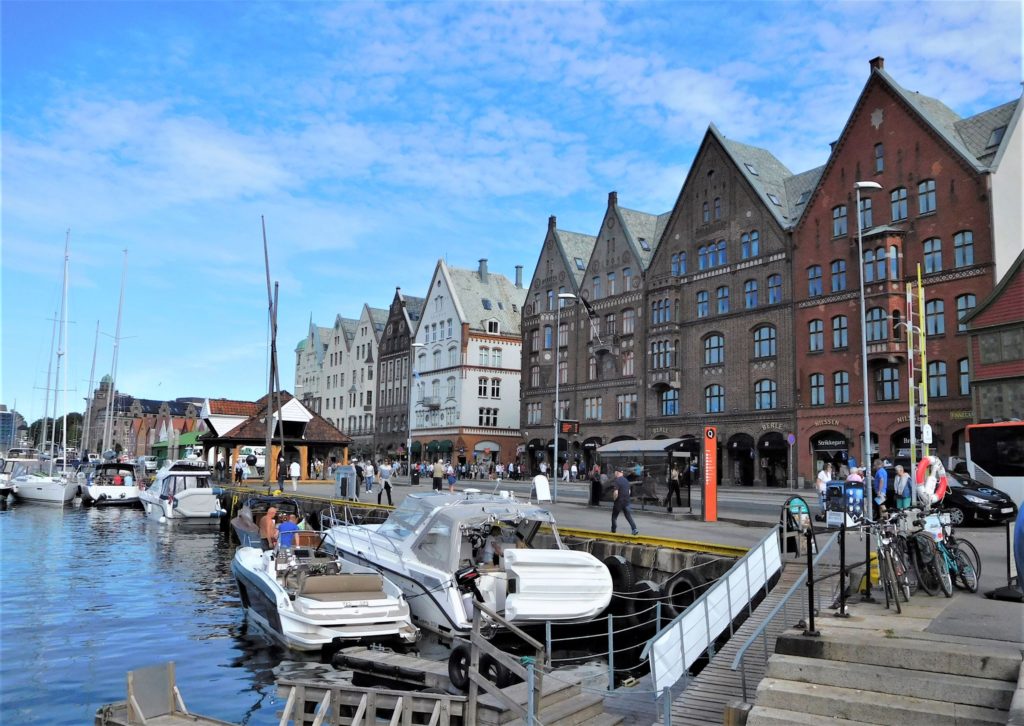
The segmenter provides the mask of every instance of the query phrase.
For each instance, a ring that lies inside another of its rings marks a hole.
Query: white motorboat
[[[561,541],[552,513],[535,505],[492,494],[468,493],[418,493],[407,496],[382,525],[346,525],[335,522],[326,532],[324,547],[347,560],[377,568],[401,587],[412,607],[414,623],[446,639],[468,636],[472,626],[474,598],[478,597],[506,620],[521,628],[548,623],[588,622],[607,608],[612,596],[612,578],[606,566],[591,554],[567,549]],[[538,537],[541,526],[551,529]]]
[[[78,491],[78,483],[74,476],[58,473],[48,474],[38,471],[31,472],[26,469],[15,466],[11,479],[14,497],[19,501],[50,503],[64,505],[73,501]]]
[[[0,467],[0,498],[5,499],[14,491],[13,477],[36,471],[40,468],[40,461],[34,451],[28,449],[10,448]]]
[[[241,547],[261,547],[258,523],[271,506],[276,508],[279,516],[295,514],[300,521],[304,516],[298,500],[289,497],[268,495],[251,495],[245,501],[238,511],[236,516],[230,520],[230,524],[239,542]]]
[[[218,498],[223,492],[223,488],[211,486],[211,473],[206,463],[198,459],[185,459],[168,463],[159,471],[153,484],[139,492],[139,499],[148,517],[161,522],[185,521],[194,522],[208,521],[215,524],[225,513]]]
[[[316,651],[364,643],[403,645],[415,643],[420,633],[411,620],[409,605],[399,588],[375,570],[337,558],[317,549],[321,534],[317,532],[301,531],[295,533],[293,547],[264,551],[258,547],[238,547],[231,568],[239,590],[241,602],[251,620],[288,648],[299,651]]]
[[[79,481],[82,503],[86,505],[108,506],[112,505],[123,506],[138,506],[140,502],[139,495],[140,491],[138,474],[133,464],[114,462],[106,462],[87,467],[79,474]]]

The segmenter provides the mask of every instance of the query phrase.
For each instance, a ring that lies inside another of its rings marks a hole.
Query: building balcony
[[[599,355],[617,352],[620,340],[618,335],[607,335],[600,341],[591,341],[588,346],[592,355]]]
[[[901,340],[886,340],[882,341],[867,342],[867,351],[869,363],[875,362],[894,363],[906,361],[907,357],[907,346],[905,341]]]
[[[678,389],[681,387],[679,370],[654,370],[649,372],[648,377],[648,381],[651,388],[663,390],[667,388],[673,388]]]
[[[431,410],[435,410],[440,409],[441,405],[441,401],[440,397],[422,397],[421,402],[422,406],[426,408]]]

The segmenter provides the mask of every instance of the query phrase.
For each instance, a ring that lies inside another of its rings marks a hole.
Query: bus
[[[1024,420],[997,423],[975,424],[966,426],[966,460],[968,472],[972,478],[1006,492],[1019,506],[1024,503]]]

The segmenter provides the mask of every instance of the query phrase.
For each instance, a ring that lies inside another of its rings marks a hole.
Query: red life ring
[[[927,472],[931,465],[930,457],[926,457],[921,460],[918,465],[916,470],[915,479],[916,484],[921,485],[925,483],[927,476]]]

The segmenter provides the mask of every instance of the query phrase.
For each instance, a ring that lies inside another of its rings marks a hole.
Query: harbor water
[[[91,724],[98,706],[125,699],[127,670],[174,660],[179,688],[190,711],[236,723],[263,726],[277,723],[274,713],[283,706],[275,690],[273,669],[282,661],[296,658],[247,625],[229,569],[235,546],[230,537],[213,526],[190,527],[170,526],[147,520],[141,510],[47,506],[35,504],[9,504],[0,514],[0,723],[9,726],[35,724]]]

